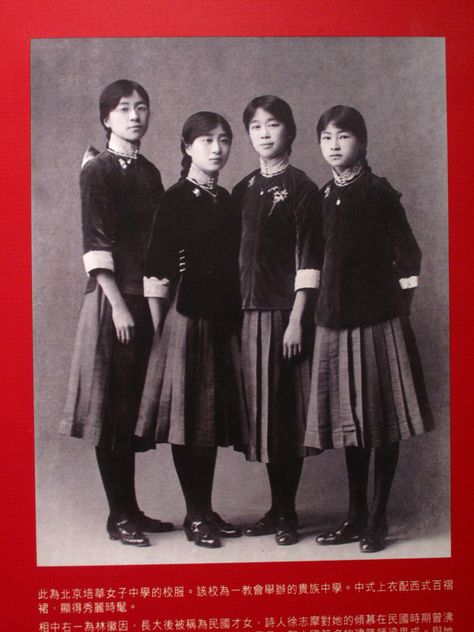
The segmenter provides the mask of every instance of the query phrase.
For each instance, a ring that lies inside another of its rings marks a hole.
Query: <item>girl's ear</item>
[[[190,149],[190,145],[186,145],[184,146],[186,154],[189,156],[191,156]]]
[[[103,123],[105,127],[110,129],[110,127],[109,116],[108,116],[103,119]]]

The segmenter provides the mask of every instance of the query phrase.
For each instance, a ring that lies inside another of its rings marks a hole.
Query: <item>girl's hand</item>
[[[127,344],[133,339],[135,323],[131,314],[123,298],[117,285],[114,273],[109,270],[99,269],[96,274],[96,279],[109,302],[112,308],[112,318],[115,326],[117,338],[122,344]]]
[[[125,305],[123,304],[112,309],[112,316],[116,331],[117,339],[123,344],[129,344],[134,336],[135,323],[131,314]]]
[[[303,329],[300,321],[290,319],[289,323],[284,334],[283,341],[283,356],[285,360],[290,360],[299,356],[302,354],[303,347],[302,343],[303,339]]]

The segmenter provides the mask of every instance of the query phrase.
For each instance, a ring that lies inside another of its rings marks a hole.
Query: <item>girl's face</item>
[[[269,112],[261,108],[257,108],[254,116],[250,122],[248,132],[253,147],[263,160],[265,161],[285,155],[288,150],[288,133],[285,124],[278,120]]]
[[[209,176],[215,175],[219,170],[225,166],[230,152],[231,140],[221,125],[215,128],[204,135],[197,137],[190,145],[186,145],[185,149],[187,154],[191,157],[193,164]]]
[[[333,123],[329,123],[325,130],[320,134],[320,146],[323,157],[336,172],[342,171],[354,165],[357,161],[360,155],[362,145],[355,135],[349,131],[336,127]]]
[[[105,126],[110,129],[113,135],[122,140],[131,143],[137,143],[143,136],[147,130],[149,118],[149,108],[137,91],[133,91],[131,95],[122,97],[114,110],[112,110],[104,120]]]

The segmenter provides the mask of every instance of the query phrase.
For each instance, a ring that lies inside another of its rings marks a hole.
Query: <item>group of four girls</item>
[[[334,179],[319,192],[317,186],[289,161],[297,129],[290,106],[280,98],[267,95],[253,99],[245,109],[242,119],[261,164],[229,193],[217,184],[218,174],[228,160],[233,131],[221,114],[200,111],[186,119],[181,136],[182,166],[181,179],[164,193],[159,171],[138,152],[149,119],[149,97],[142,85],[123,79],[108,85],[100,96],[100,120],[108,136],[107,149],[84,164],[80,176],[85,267],[89,277],[76,338],[62,432],[94,440],[99,469],[110,510],[106,528],[111,538],[136,546],[150,545],[145,533],[168,532],[174,525],[144,515],[137,503],[134,478],[135,453],[168,441],[186,504],[185,535],[198,546],[219,548],[222,538],[274,534],[278,545],[290,545],[299,541],[295,499],[305,455],[344,446],[349,484],[349,512],[343,525],[316,538],[319,545],[359,542],[362,552],[375,552],[385,547],[387,501],[397,462],[399,440],[429,430],[432,426],[417,350],[408,319],[412,290],[417,284],[421,256],[396,192],[385,179],[373,175],[366,161],[367,130],[360,112],[348,106],[336,106],[323,113],[316,127],[322,154],[332,169]],[[257,522],[243,529],[224,520],[212,507],[212,487],[218,446],[232,446],[244,452],[248,460],[266,462],[272,506]],[[367,501],[369,461],[374,450],[374,499]]]

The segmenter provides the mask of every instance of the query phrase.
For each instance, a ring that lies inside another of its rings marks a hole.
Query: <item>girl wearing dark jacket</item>
[[[212,508],[212,487],[218,447],[245,443],[237,336],[240,324],[240,306],[238,256],[240,222],[229,193],[217,184],[218,172],[227,163],[232,137],[230,126],[222,116],[211,112],[197,112],[185,122],[182,134],[183,169],[180,180],[165,193],[161,201],[150,245],[145,292],[149,300],[156,332],[149,363],[137,430],[138,434],[148,440],[171,443],[174,462],[186,504],[185,532],[188,539],[199,546],[213,548],[221,546],[220,537],[240,537],[241,529],[223,520]],[[171,305],[167,314],[168,301]]]
[[[243,121],[253,147],[260,158],[260,168],[247,176],[234,188],[233,196],[242,214],[242,231],[240,251],[240,265],[243,314],[242,343],[242,362],[247,416],[250,433],[246,455],[248,460],[265,462],[271,491],[271,507],[257,522],[246,529],[245,534],[251,536],[274,534],[277,545],[291,545],[298,541],[295,501],[304,456],[311,451],[303,447],[310,379],[311,323],[305,322],[305,307],[318,279],[320,265],[308,248],[308,239],[315,217],[318,188],[304,173],[290,164],[289,158],[296,133],[296,126],[290,106],[279,97],[266,95],[253,99],[244,110]]]
[[[143,294],[144,255],[157,205],[163,190],[160,174],[156,167],[139,153],[140,140],[147,130],[149,117],[149,96],[142,86],[133,81],[119,80],[107,86],[100,96],[100,120],[107,133],[108,141],[107,148],[84,165],[80,178],[84,256],[84,265],[89,278],[80,316],[73,356],[67,400],[60,432],[76,437],[88,438],[95,444],[98,464],[110,510],[106,526],[110,538],[129,545],[148,546],[150,542],[143,532],[170,531],[173,525],[149,518],[140,511],[136,500],[134,478],[135,452],[147,449],[152,446],[136,439],[134,433],[153,330],[149,309]]]
[[[334,179],[323,188],[320,197],[323,231],[317,233],[312,245],[323,261],[316,311],[316,332],[312,372],[312,382],[305,445],[321,449],[344,447],[349,485],[349,508],[347,520],[339,528],[319,535],[316,542],[323,545],[360,541],[361,552],[374,552],[384,548],[387,529],[386,508],[399,454],[399,440],[431,430],[433,421],[426,395],[418,352],[408,318],[412,294],[418,283],[421,255],[397,193],[386,180],[373,174],[366,161],[367,132],[364,120],[358,111],[348,106],[335,106],[321,115],[317,127],[318,138],[323,156],[332,168]],[[374,455],[374,494],[369,506],[367,498],[368,471],[372,451]]]

